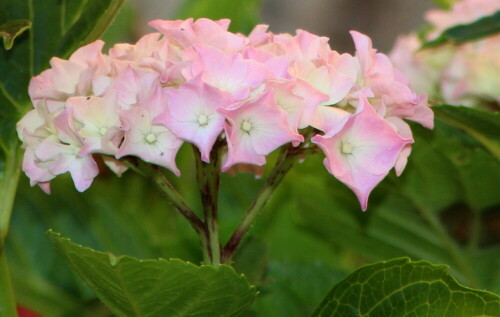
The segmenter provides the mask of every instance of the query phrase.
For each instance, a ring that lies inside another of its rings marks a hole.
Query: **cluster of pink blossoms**
[[[446,45],[435,48],[420,51],[421,43],[416,34],[411,34],[399,38],[390,56],[394,64],[408,75],[413,88],[418,92],[427,93],[432,97],[450,104],[482,107],[488,101],[500,104],[500,35],[496,34],[474,42],[469,42],[459,45]],[[425,18],[432,27],[432,31],[426,35],[426,40],[433,40],[446,29],[457,25],[471,23],[480,18],[491,15],[500,10],[500,0],[464,0],[454,4],[451,10],[431,10],[426,13]]]
[[[185,21],[152,20],[149,24],[160,32],[143,36],[136,44],[116,44],[107,55],[100,53],[104,42],[98,41],[78,49],[68,60],[51,58],[51,68],[32,79],[29,90],[34,107],[18,124],[18,132],[26,148],[23,169],[32,182],[49,193],[49,183],[57,175],[70,172],[78,191],[85,191],[99,172],[95,157],[101,155],[105,163],[118,174],[126,168],[119,159],[134,155],[144,161],[164,167],[180,176],[175,160],[176,154],[183,142],[192,143],[198,148],[203,161],[208,162],[212,148],[217,138],[223,138],[228,146],[222,165],[222,172],[237,164],[265,165],[268,154],[288,142],[298,147],[303,141],[317,144],[326,154],[325,164],[328,171],[352,189],[365,209],[370,192],[394,166],[397,174],[402,172],[411,149],[412,133],[403,119],[413,120],[429,128],[433,127],[433,113],[428,107],[425,95],[417,95],[409,88],[407,79],[393,67],[388,57],[375,51],[368,36],[351,31],[356,47],[356,55],[340,54],[329,47],[328,40],[299,29],[295,35],[270,33],[265,25],[257,25],[248,37],[227,31],[230,20],[189,19]],[[307,126],[316,129],[316,135],[306,141],[301,133]]]

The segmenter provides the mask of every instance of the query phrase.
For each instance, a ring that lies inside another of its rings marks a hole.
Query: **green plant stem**
[[[479,245],[480,236],[481,232],[481,213],[477,210],[473,209],[472,211],[473,215],[471,227],[471,230],[470,239],[467,246],[467,253],[469,257],[474,255],[475,251],[476,252]]]
[[[3,175],[0,174],[0,250],[2,249],[3,243],[8,232],[11,215],[21,169],[21,165],[22,151],[19,145],[19,141],[17,139],[12,141],[9,147],[11,150],[6,153],[5,167],[0,173],[3,173]]]
[[[221,261],[221,249],[218,228],[217,220],[218,198],[220,178],[220,158],[219,151],[221,144],[219,140],[213,147],[210,157],[210,162],[206,163],[201,160],[201,156],[197,148],[193,146],[196,165],[196,174],[203,208],[205,224],[207,231],[207,240],[208,238],[207,251],[210,256],[210,263],[206,264],[219,265]]]
[[[233,255],[240,243],[242,239],[254,222],[257,216],[263,208],[270,197],[292,167],[296,158],[297,154],[302,153],[302,149],[298,148],[294,148],[290,145],[283,148],[277,161],[274,167],[254,201],[245,213],[237,228],[223,248],[222,263],[226,264],[230,264]]]
[[[0,171],[4,175],[0,175],[0,316],[13,317],[17,317],[15,298],[5,253],[4,242],[8,233],[10,220],[21,169],[21,164],[22,152],[17,139],[13,139],[9,146],[10,151],[6,151],[5,165],[3,171]]]
[[[15,297],[12,285],[6,258],[5,250],[0,250],[0,316],[5,317],[17,317],[16,304]]]
[[[207,228],[201,219],[197,216],[184,199],[177,191],[169,181],[161,168],[147,163],[141,162],[136,166],[129,162],[133,166],[135,166],[134,170],[136,170],[142,175],[150,179],[165,196],[170,204],[174,206],[189,223],[198,235],[202,245],[203,253],[204,263],[210,263],[210,254],[208,253],[206,245],[209,243],[207,237]]]

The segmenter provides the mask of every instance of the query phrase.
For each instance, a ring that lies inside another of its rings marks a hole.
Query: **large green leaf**
[[[471,23],[454,26],[445,30],[435,39],[427,42],[423,44],[422,48],[427,48],[434,47],[448,43],[455,45],[462,44],[468,42],[473,41],[500,33],[500,11],[498,11],[492,15],[481,18]]]
[[[259,22],[260,8],[261,0],[242,0],[238,1],[230,0],[186,0],[180,10],[179,15],[182,18],[190,18],[188,17],[200,18],[204,17],[214,19],[230,18],[231,20],[230,31],[237,32],[248,33]]]
[[[461,285],[447,272],[447,266],[433,265],[425,261],[411,262],[407,257],[368,265],[351,274],[331,290],[313,315],[323,317],[331,316],[340,317],[410,316],[421,317],[447,317],[500,316],[500,297],[492,293],[468,288]]]
[[[126,256],[115,256],[109,253],[100,252],[74,244],[54,232],[49,232],[49,236],[53,243],[71,266],[113,312],[120,316],[235,316],[246,310],[252,303],[256,295],[256,290],[248,282],[244,276],[238,274],[229,266],[223,265],[215,267],[211,266],[199,266],[176,259],[166,260],[140,260]]]

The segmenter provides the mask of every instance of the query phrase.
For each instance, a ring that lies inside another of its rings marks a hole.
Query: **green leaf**
[[[493,154],[494,157],[500,160],[500,113],[493,113],[468,107],[447,105],[442,105],[433,107],[436,116],[451,125],[466,132],[474,138]]]
[[[0,36],[3,37],[4,49],[8,50],[12,48],[15,38],[31,27],[31,21],[23,19],[19,19],[17,20],[9,21],[1,25],[0,26]]]
[[[229,266],[223,265],[215,267],[211,266],[199,266],[176,259],[140,260],[126,256],[117,256],[107,253],[97,251],[77,245],[55,233],[49,230],[49,237],[57,249],[65,258],[70,265],[112,311],[119,316],[235,316],[246,310],[253,303],[257,291],[248,282],[244,276],[238,274]]]
[[[69,56],[75,48],[83,46],[90,43],[101,36],[115,18],[119,11],[125,0],[101,0],[99,1],[88,1],[82,9],[80,17],[71,27],[60,41],[56,55],[61,56]]]
[[[382,316],[449,317],[498,316],[500,312],[500,297],[492,293],[468,288],[461,285],[447,272],[447,267],[442,265],[434,265],[424,261],[411,262],[408,258],[400,258],[368,265],[363,267],[350,275],[331,290],[312,316],[325,317],[330,316],[341,317]]]
[[[498,11],[492,15],[481,18],[471,23],[454,26],[443,31],[436,39],[426,42],[422,45],[422,49],[434,47],[449,43],[455,45],[477,40],[500,33],[500,11]]]
[[[216,20],[217,19],[228,18],[232,21],[229,29],[234,32],[239,32],[246,33],[250,32],[255,25],[259,22],[261,0],[242,0],[238,1],[230,0],[187,0],[181,8],[179,14],[180,18],[200,18],[204,17]]]

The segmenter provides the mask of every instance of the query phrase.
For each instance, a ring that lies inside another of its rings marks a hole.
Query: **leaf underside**
[[[101,300],[118,316],[214,316],[236,316],[248,308],[252,303],[256,295],[256,289],[250,285],[244,276],[237,274],[232,267],[224,265],[216,266],[199,266],[177,259],[141,260],[126,256],[117,257],[109,253],[100,252],[74,244],[68,239],[62,238],[59,234],[49,231],[49,238],[57,249],[65,258],[67,262],[96,293]]]

